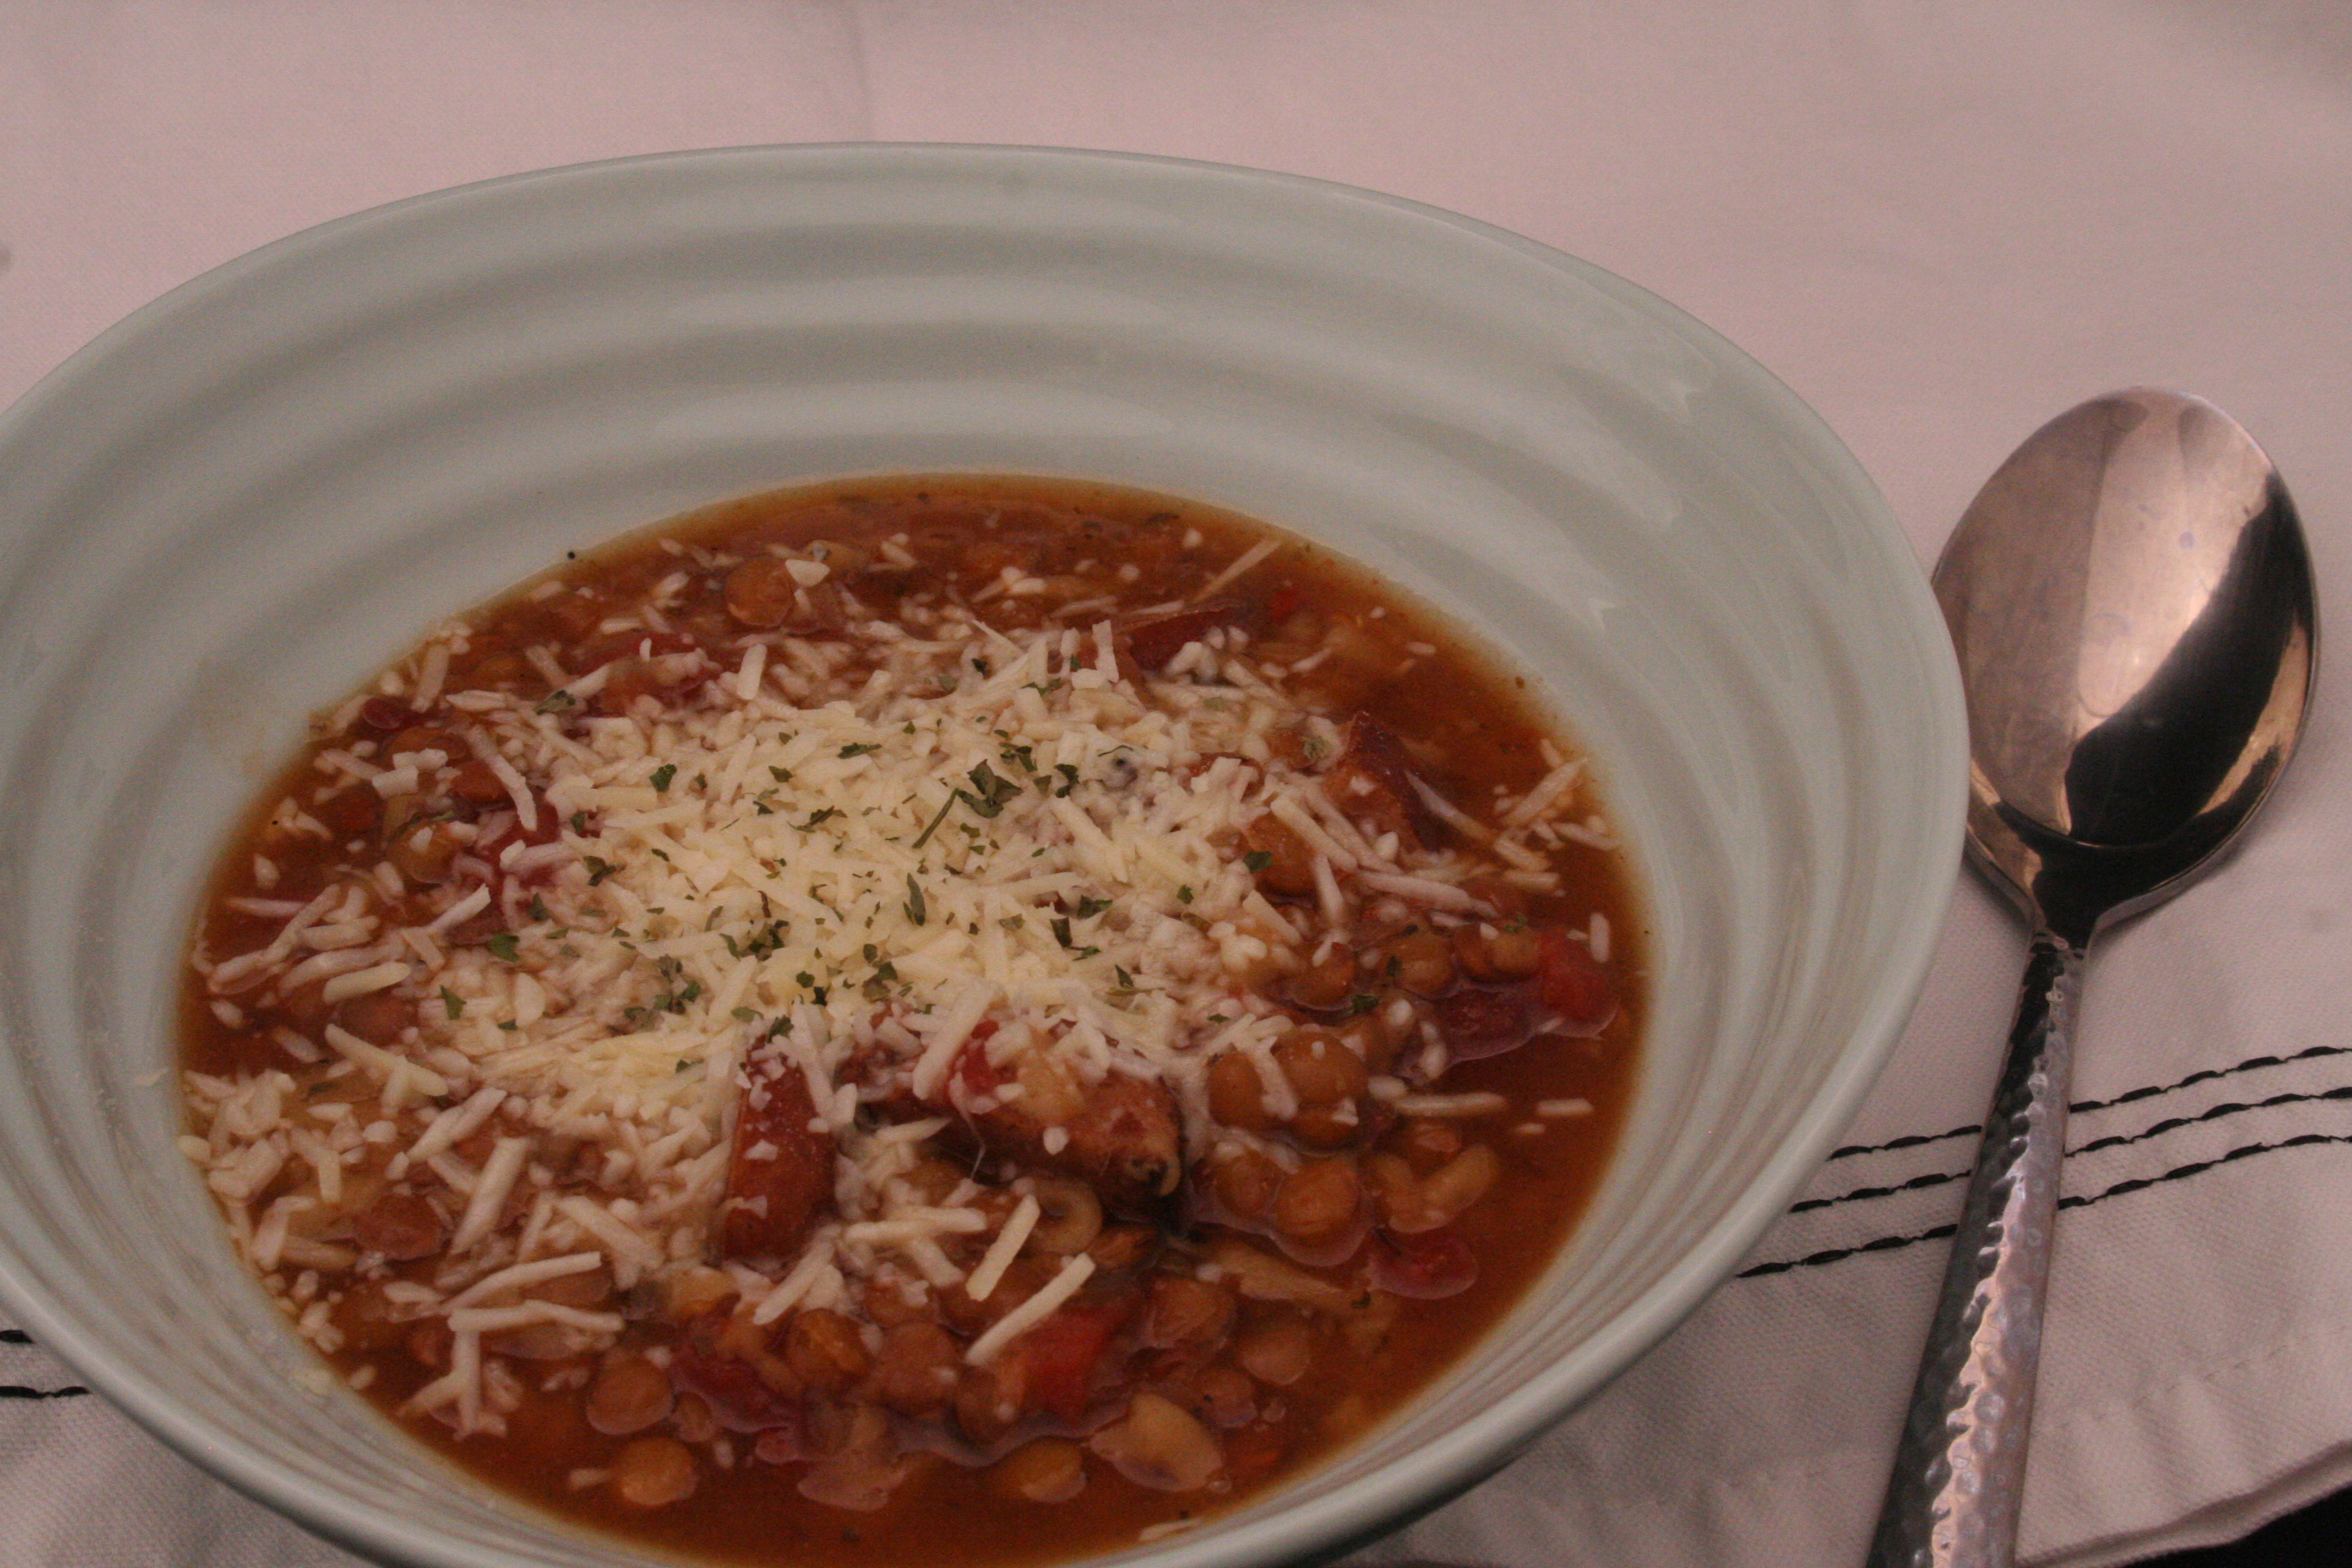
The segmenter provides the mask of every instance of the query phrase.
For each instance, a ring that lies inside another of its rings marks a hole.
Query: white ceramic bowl
[[[999,470],[1116,480],[1222,504],[1326,540],[1454,613],[1534,676],[1594,753],[1648,893],[1655,1003],[1637,1100],[1615,1166],[1564,1259],[1473,1361],[1336,1463],[1208,1528],[1122,1557],[1175,1568],[1286,1560],[1375,1531],[1489,1472],[1660,1337],[1727,1271],[1829,1148],[1896,1037],[1926,969],[1957,865],[1964,773],[1961,704],[1942,625],[1904,539],[1865,475],[1791,393],[1713,332],[1628,283],[1509,234],[1367,192],[1222,167],[1039,151],[864,146],[704,153],[560,170],[436,195],[320,226],[217,269],[152,304],[82,351],[0,422],[0,1295],[34,1337],[194,1460],[323,1533],[383,1558],[431,1564],[614,1563],[628,1553],[488,1493],[322,1380],[226,1247],[210,1204],[174,1147],[173,995],[192,902],[230,823],[303,721],[449,613],[585,542],[710,500],[808,479],[895,470]]]

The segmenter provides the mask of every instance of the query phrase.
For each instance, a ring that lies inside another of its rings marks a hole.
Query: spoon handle
[[[1990,1110],[1868,1560],[1869,1568],[2008,1568],[2013,1559],[2064,1137],[2074,1018],[2084,950],[2044,930],[2035,933],[2003,1070]]]

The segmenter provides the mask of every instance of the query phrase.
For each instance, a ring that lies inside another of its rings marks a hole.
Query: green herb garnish
[[[962,800],[975,814],[985,819],[997,817],[1006,802],[1020,794],[1020,786],[1012,781],[1000,777],[983,762],[974,765],[968,773],[978,793],[956,789],[956,798]]]
[[[958,795],[952,791],[911,847],[919,850],[935,833],[954,804]]]

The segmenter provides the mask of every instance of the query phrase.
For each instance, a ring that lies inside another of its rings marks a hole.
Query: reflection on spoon
[[[2100,929],[2169,897],[2211,865],[2275,783],[2302,729],[2316,659],[2316,609],[2307,550],[2287,490],[2262,449],[2220,409],[2179,393],[2140,390],[2094,399],[2044,426],[1996,471],[1959,522],[1934,577],[1959,659],[1972,738],[1969,858],[2023,910],[2033,933],[2021,1002],[1868,1561],[1873,1568],[2004,1568],[2012,1562],[2063,1139],[2073,1017],[2086,948]]]

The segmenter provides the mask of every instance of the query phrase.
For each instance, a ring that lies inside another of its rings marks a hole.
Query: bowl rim
[[[1925,572],[1878,487],[1822,417],[1773,373],[1717,331],[1653,291],[1557,247],[1431,204],[1319,177],[1168,155],[1046,145],[944,142],[833,142],[736,145],[634,154],[512,173],[399,198],[307,226],[212,267],[139,307],[61,361],[0,413],[0,451],[88,374],[135,351],[144,335],[252,277],[380,226],[403,224],[486,199],[580,181],[732,165],[769,165],[782,180],[814,168],[865,163],[881,174],[980,172],[1003,164],[1048,169],[1132,168],[1144,176],[1269,192],[1312,205],[1368,206],[1506,249],[1570,278],[1675,334],[1772,412],[1862,523],[1845,542],[1868,547],[1870,565],[1898,597],[1897,618],[1916,636],[1932,732],[1917,737],[1927,776],[1943,776],[1946,808],[1914,849],[1916,898],[1849,1032],[1849,1043],[1756,1175],[1695,1245],[1590,1337],[1472,1416],[1379,1470],[1207,1539],[1182,1534],[1106,1555],[1175,1568],[1338,1552],[1377,1536],[1485,1479],[1662,1341],[1720,1285],[1826,1158],[1890,1058],[1928,976],[1959,873],[1967,768],[1965,713],[1957,665]],[[289,1480],[271,1458],[178,1400],[78,1331],[71,1312],[0,1249],[0,1302],[41,1347],[69,1364],[113,1405],[196,1465],[296,1523],[362,1552],[404,1561],[506,1564],[522,1568],[537,1560],[478,1547],[444,1533],[431,1521]],[[602,1533],[509,1498],[512,1507],[618,1544]]]

